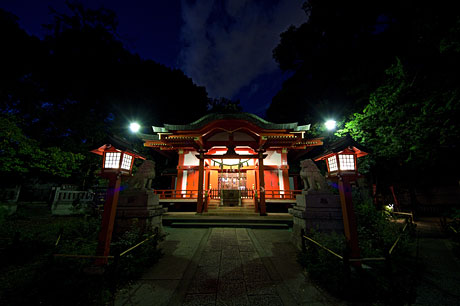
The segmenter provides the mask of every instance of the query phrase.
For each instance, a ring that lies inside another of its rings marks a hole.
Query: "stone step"
[[[259,215],[259,213],[249,212],[236,211],[232,212],[233,211],[217,212],[210,212],[208,211],[207,213],[203,213],[204,216],[232,216],[251,217],[258,217]]]
[[[283,224],[288,226],[292,226],[293,222],[292,218],[282,218],[274,216],[268,216],[262,217],[257,214],[249,215],[239,215],[235,214],[223,215],[217,215],[213,216],[208,214],[201,214],[203,215],[177,216],[167,216],[163,218],[163,225],[167,226],[176,223],[188,223],[192,224],[199,223],[217,223],[221,224],[236,223],[242,224],[246,223],[255,224],[255,223],[262,224]]]
[[[179,222],[174,222],[169,226],[176,228],[198,228],[221,227],[244,228],[272,229],[287,229],[290,227],[286,224],[278,223],[258,223],[236,222]]]
[[[245,211],[253,209],[253,207],[247,207],[243,206],[239,207],[240,206],[228,207],[223,207],[219,206],[215,208],[215,210],[224,211],[230,211],[241,210]],[[209,207],[208,208],[209,210]]]

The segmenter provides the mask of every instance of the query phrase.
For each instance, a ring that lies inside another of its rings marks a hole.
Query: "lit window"
[[[333,156],[328,158],[329,171],[331,172],[333,171],[337,171],[338,169],[337,161],[336,156]]]
[[[340,170],[355,170],[354,160],[354,156],[349,154],[345,155],[339,155]]]
[[[113,168],[117,169],[119,166],[120,161],[121,153],[117,152],[107,152],[105,155],[105,161],[104,168]]]
[[[131,164],[133,158],[132,156],[128,154],[124,154],[122,163],[121,168],[122,169],[126,170],[130,170]]]

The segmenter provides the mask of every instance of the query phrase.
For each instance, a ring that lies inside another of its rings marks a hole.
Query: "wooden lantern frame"
[[[103,159],[101,171],[101,175],[105,176],[110,175],[115,173],[127,176],[131,175],[134,162],[135,158],[145,159],[145,158],[137,154],[127,151],[120,150],[116,148],[110,144],[107,144],[97,149],[90,151],[96,154],[103,156]]]

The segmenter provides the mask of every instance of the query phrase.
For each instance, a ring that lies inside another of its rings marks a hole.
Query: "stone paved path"
[[[337,302],[319,290],[306,278],[296,260],[296,250],[289,242],[291,232],[287,230],[252,229],[236,228],[187,229],[165,228],[169,234],[162,246],[165,256],[136,283],[118,294],[115,305],[225,305],[337,305]]]
[[[417,291],[416,305],[460,305],[460,262],[454,254],[452,250],[453,246],[451,242],[441,230],[439,218],[426,218],[417,222],[417,229],[419,237],[419,249],[420,259],[423,264],[424,270]]]

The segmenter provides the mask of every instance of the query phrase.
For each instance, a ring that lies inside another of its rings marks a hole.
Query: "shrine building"
[[[197,212],[203,212],[223,206],[242,206],[265,215],[267,201],[293,201],[298,190],[295,190],[293,182],[289,177],[288,152],[304,152],[322,144],[321,138],[309,139],[305,136],[311,125],[299,125],[295,123],[278,124],[269,122],[255,115],[247,113],[235,113],[233,114],[209,114],[187,125],[176,125],[166,124],[162,127],[153,127],[154,134],[140,134],[145,146],[162,151],[175,151],[179,156],[177,170],[170,190],[155,190],[162,202],[196,203]]]

